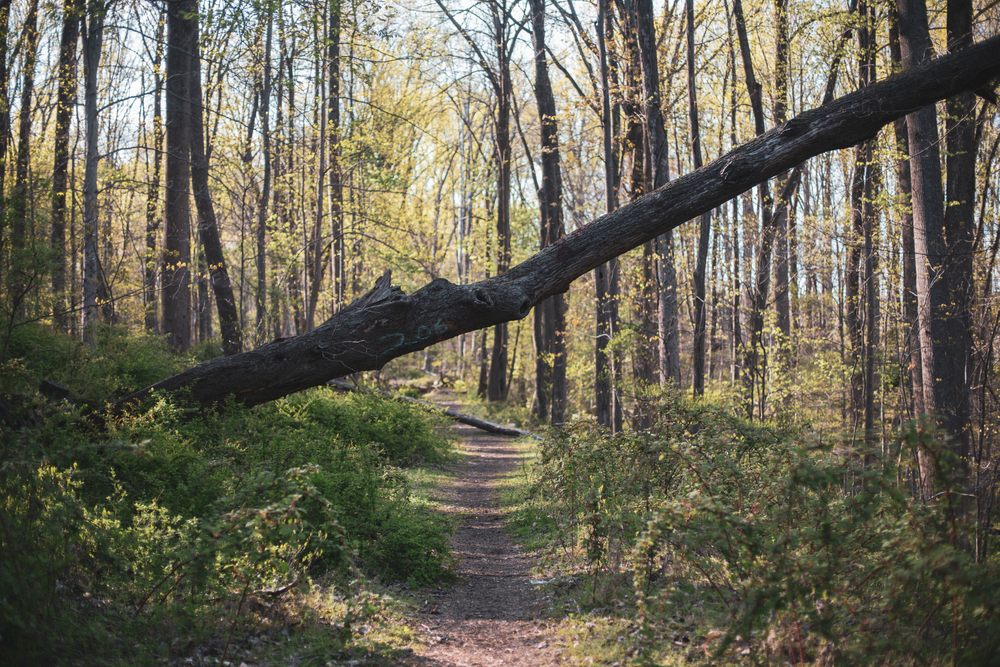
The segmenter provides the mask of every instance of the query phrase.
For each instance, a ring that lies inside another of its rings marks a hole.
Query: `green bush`
[[[78,491],[81,484],[74,470],[59,470],[47,465],[35,468],[8,461],[0,471],[0,622],[0,662],[7,664],[46,662],[65,652],[70,653],[99,636],[99,630],[85,617],[73,623],[66,623],[66,614],[75,614],[97,575],[98,565],[105,548],[105,535],[94,529],[91,514],[80,501]]]
[[[974,518],[962,510],[961,492],[941,479],[942,494],[933,503],[916,499],[900,481],[908,478],[895,458],[860,467],[859,445],[824,443],[818,438],[760,430],[700,406],[680,403],[663,408],[668,417],[654,433],[614,435],[583,424],[543,444],[535,502],[546,504],[560,539],[588,572],[592,598],[600,605],[623,594],[621,588],[601,584],[611,579],[630,581],[643,629],[638,648],[655,662],[666,649],[655,640],[666,635],[678,616],[690,616],[692,595],[702,599],[700,610],[728,629],[717,654],[753,638],[752,653],[774,664],[837,660],[844,664],[954,661],[958,664],[996,664],[1000,650],[1000,582],[995,561],[976,562],[967,548]],[[904,433],[895,449],[941,448],[934,434],[913,430]]]
[[[158,336],[146,333],[136,334],[121,328],[95,325],[89,345],[41,324],[29,323],[17,327],[11,332],[7,354],[8,359],[20,359],[33,377],[33,390],[41,380],[47,379],[60,383],[69,389],[73,398],[96,406],[152,384],[181,370],[189,364],[190,359],[171,354],[165,340]]]
[[[318,577],[342,587],[367,576],[424,583],[449,576],[452,560],[447,548],[450,526],[413,502],[406,478],[395,465],[447,458],[450,450],[441,418],[422,408],[374,397],[339,396],[324,387],[250,409],[232,404],[208,414],[156,395],[140,411],[109,423],[107,432],[94,433],[81,424],[75,407],[47,403],[32,393],[40,377],[52,377],[79,392],[131,391],[177,370],[178,360],[168,356],[157,337],[131,337],[111,328],[99,333],[95,351],[36,326],[19,327],[11,348],[27,360],[9,360],[3,368],[14,369],[5,388],[19,391],[23,426],[0,431],[0,662],[7,664],[56,663],[69,654],[96,665],[135,659],[128,644],[152,641],[167,627],[188,637],[224,633],[241,618],[244,597],[279,596]],[[107,627],[113,625],[123,640],[109,643]]]

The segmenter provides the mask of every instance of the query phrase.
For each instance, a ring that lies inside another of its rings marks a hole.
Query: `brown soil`
[[[541,619],[543,604],[540,595],[529,582],[530,557],[517,548],[503,531],[501,511],[497,509],[498,482],[519,463],[519,456],[507,438],[487,434],[468,426],[456,425],[465,450],[472,457],[457,480],[445,490],[449,505],[448,510],[460,514],[459,525],[452,541],[453,552],[460,559],[455,570],[459,578],[454,585],[424,594],[424,605],[414,624],[422,636],[423,646],[417,649],[412,664],[424,666],[466,666],[470,667],[506,665],[543,666],[560,664],[562,651],[551,646],[548,623]]]

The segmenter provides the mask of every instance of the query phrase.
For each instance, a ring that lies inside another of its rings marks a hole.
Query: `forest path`
[[[499,506],[500,481],[520,463],[520,456],[507,437],[490,435],[469,426],[459,424],[454,426],[470,459],[456,478],[443,491],[447,500],[445,510],[459,515],[457,530],[451,541],[453,552],[459,559],[455,570],[459,578],[454,584],[422,594],[426,601],[414,623],[425,645],[417,648],[410,664],[426,667],[492,667],[502,665],[547,666],[560,664],[563,652],[553,646],[548,634],[554,623],[541,620],[543,601],[529,581],[531,559],[516,546],[503,531],[503,514]]]

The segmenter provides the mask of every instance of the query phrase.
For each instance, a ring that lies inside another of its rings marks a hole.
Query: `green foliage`
[[[678,617],[690,616],[691,596],[701,596],[700,609],[715,608],[706,623],[728,627],[725,636],[712,647],[716,654],[745,649],[775,664],[835,659],[847,664],[921,661],[932,655],[961,664],[993,664],[1000,649],[1000,585],[995,562],[975,562],[966,546],[973,529],[957,489],[940,479],[938,501],[917,500],[897,481],[906,477],[894,461],[880,460],[864,469],[862,452],[852,456],[816,438],[755,429],[708,407],[675,402],[665,407],[657,430],[646,434],[612,435],[584,424],[543,444],[535,492],[536,501],[554,521],[555,540],[563,545],[563,569],[575,561],[587,572],[591,598],[598,604],[630,596],[623,585],[629,581],[643,629],[635,649],[656,661],[677,648],[659,642],[675,633]],[[910,450],[940,451],[940,440],[932,432],[908,430],[900,443]]]
[[[93,326],[90,345],[83,343],[41,324],[30,323],[13,328],[8,345],[8,359],[21,359],[34,382],[35,388],[42,379],[52,380],[66,386],[74,399],[97,405],[105,401],[145,387],[182,370],[188,360],[171,354],[164,340],[156,335],[128,333],[125,329],[98,325]]]
[[[72,470],[58,470],[50,466],[41,466],[36,469],[6,462],[0,474],[0,592],[0,635],[4,640],[0,647],[0,656],[40,657],[36,652],[70,648],[91,630],[85,622],[75,626],[72,632],[53,632],[61,616],[70,610],[69,598],[80,595],[93,575],[92,561],[101,539],[91,531],[90,516],[78,498],[79,481]]]
[[[166,624],[189,637],[231,634],[238,624],[260,622],[261,600],[276,599],[320,577],[339,587],[348,598],[367,577],[427,583],[450,576],[449,525],[412,500],[406,477],[396,465],[447,458],[451,453],[441,418],[419,407],[370,396],[342,396],[321,388],[251,409],[229,404],[216,414],[203,414],[163,397],[154,397],[141,411],[111,423],[106,433],[91,433],[81,426],[73,406],[47,404],[28,394],[38,422],[0,433],[0,638],[0,662],[58,662],[66,655],[85,655],[101,664],[125,658],[128,641],[110,644],[101,626],[112,625],[137,644],[153,640]],[[41,374],[71,383],[85,376],[77,366],[86,349],[27,326],[18,340],[18,353],[50,350],[49,360],[9,361],[11,387],[28,392]],[[101,379],[101,387],[128,387],[157,380],[174,360],[162,356],[159,339],[108,332],[97,344],[132,358],[102,365],[119,375]],[[344,614],[360,618],[369,612],[347,605]],[[60,642],[45,641],[53,633]]]

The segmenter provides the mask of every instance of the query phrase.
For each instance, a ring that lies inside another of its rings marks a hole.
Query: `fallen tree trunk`
[[[260,404],[355,372],[379,369],[390,360],[462,334],[527,316],[532,307],[554,294],[564,292],[575,279],[595,267],[695,218],[770,178],[824,152],[850,147],[875,135],[884,126],[917,109],[970,89],[991,96],[990,82],[1000,74],[1000,36],[994,36],[964,51],[939,58],[924,66],[895,76],[797,116],[707,165],[565,236],[504,274],[468,285],[456,285],[439,278],[408,296],[392,285],[390,271],[377,280],[374,288],[315,329],[295,337],[273,341],[254,350],[204,363],[125,397],[108,408],[117,414],[156,391],[169,392],[185,389],[193,400],[207,407],[231,397],[246,405]]]
[[[353,392],[372,393],[421,405],[436,410],[457,421],[487,432],[501,435],[519,437],[529,436],[538,440],[543,440],[540,436],[525,430],[503,425],[460,412],[450,407],[446,408],[431,402],[383,390],[364,388],[336,380],[332,380],[326,384],[339,391]]]

